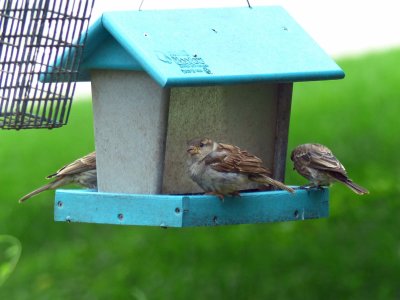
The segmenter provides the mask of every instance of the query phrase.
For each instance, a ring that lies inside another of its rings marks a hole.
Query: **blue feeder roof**
[[[283,8],[276,6],[267,7],[199,9],[107,12],[94,24],[90,27],[78,81],[90,81],[89,70],[96,69],[123,70],[138,70],[147,72],[152,78],[162,86],[180,86],[225,84],[261,81],[288,82],[344,78],[344,72],[287,13]],[[60,65],[60,58],[55,65]]]

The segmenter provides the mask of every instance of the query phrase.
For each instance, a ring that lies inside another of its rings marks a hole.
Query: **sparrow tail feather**
[[[70,179],[66,177],[61,177],[63,178],[58,178],[54,181],[47,184],[43,186],[38,188],[19,199],[20,204],[21,203],[34,196],[44,191],[49,190],[55,189],[59,187],[67,184],[71,182],[71,180]]]
[[[342,181],[343,183],[356,193],[360,195],[367,194],[369,193],[369,191],[363,187],[357,184],[350,180],[345,180],[347,181]]]
[[[282,190],[285,190],[289,192],[290,193],[295,193],[295,191],[293,188],[289,187],[282,183],[269,177],[265,176],[261,177],[254,177],[250,179],[252,180],[259,183],[264,184],[272,185]]]
[[[344,184],[348,187],[354,192],[360,195],[367,194],[369,193],[369,191],[361,186],[355,183],[350,179],[346,176],[341,173],[337,172],[331,172],[330,175],[338,181],[342,182]]]

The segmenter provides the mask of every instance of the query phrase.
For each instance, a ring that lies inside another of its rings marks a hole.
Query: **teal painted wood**
[[[336,64],[281,7],[269,6],[250,9],[245,7],[233,8],[138,11],[120,11],[104,13],[101,19],[92,26],[89,31],[79,80],[89,80],[89,69],[144,70],[162,86],[176,86],[226,84],[260,81],[300,81],[334,79],[343,78],[345,73]]]
[[[127,52],[120,45],[103,26],[100,18],[90,27],[85,45],[82,61],[79,68],[78,81],[91,81],[90,70],[95,69],[126,70],[143,71],[143,69],[133,57]],[[55,63],[56,66],[59,66],[61,62],[69,61],[74,55],[76,49],[74,48],[70,51],[66,51],[63,58],[59,57]],[[52,67],[49,67],[46,73],[40,77],[40,81],[50,81],[52,74]],[[57,74],[59,80],[63,80],[59,77],[63,75]],[[68,80],[69,76],[65,78]]]
[[[104,193],[82,190],[57,190],[56,194],[54,214],[56,221],[79,222],[127,225],[140,225],[168,227],[214,226],[221,225],[261,223],[302,220],[328,217],[329,211],[329,189],[314,189],[307,191],[298,189],[293,196],[284,191],[242,193],[241,197],[226,197],[222,203],[216,196],[200,195],[149,195]]]

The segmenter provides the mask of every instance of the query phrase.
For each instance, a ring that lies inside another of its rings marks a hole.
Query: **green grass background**
[[[69,125],[57,130],[0,131],[1,172],[0,179],[0,234],[13,235],[22,242],[22,256],[14,272],[0,289],[0,299],[277,299],[400,299],[400,163],[399,159],[400,77],[400,49],[337,60],[346,73],[345,80],[295,84],[289,144],[289,149],[302,142],[319,142],[329,146],[346,167],[352,179],[370,189],[370,195],[359,197],[340,184],[331,189],[330,218],[309,221],[254,225],[245,225],[210,228],[169,229],[83,224],[54,223],[53,218],[53,192],[47,192],[22,205],[17,202],[18,198],[44,182],[43,178],[64,164],[91,151],[94,147],[91,102],[85,101],[74,102]],[[287,169],[287,183],[304,184],[305,180],[293,172],[289,163]]]

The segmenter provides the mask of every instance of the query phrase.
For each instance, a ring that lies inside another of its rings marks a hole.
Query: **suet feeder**
[[[232,143],[260,157],[272,171],[275,179],[284,180],[293,82],[344,78],[344,73],[336,64],[281,7],[268,7],[108,12],[90,27],[78,81],[91,81],[92,87],[98,178],[98,191],[57,190],[55,202],[55,220],[62,221],[176,227],[266,222],[326,217],[328,213],[328,190],[297,191],[294,196],[284,191],[272,191],[244,193],[239,197],[227,197],[224,202],[213,196],[193,195],[201,190],[188,178],[185,169],[187,140],[196,137],[210,137],[217,141]]]
[[[23,0],[19,1],[9,0],[0,0],[0,129],[18,129],[59,128],[67,123],[76,83],[78,71],[94,0],[66,1],[43,0],[37,1]],[[60,66],[50,68],[50,64],[59,56],[62,57]],[[46,82],[39,81],[44,75],[48,77]]]

